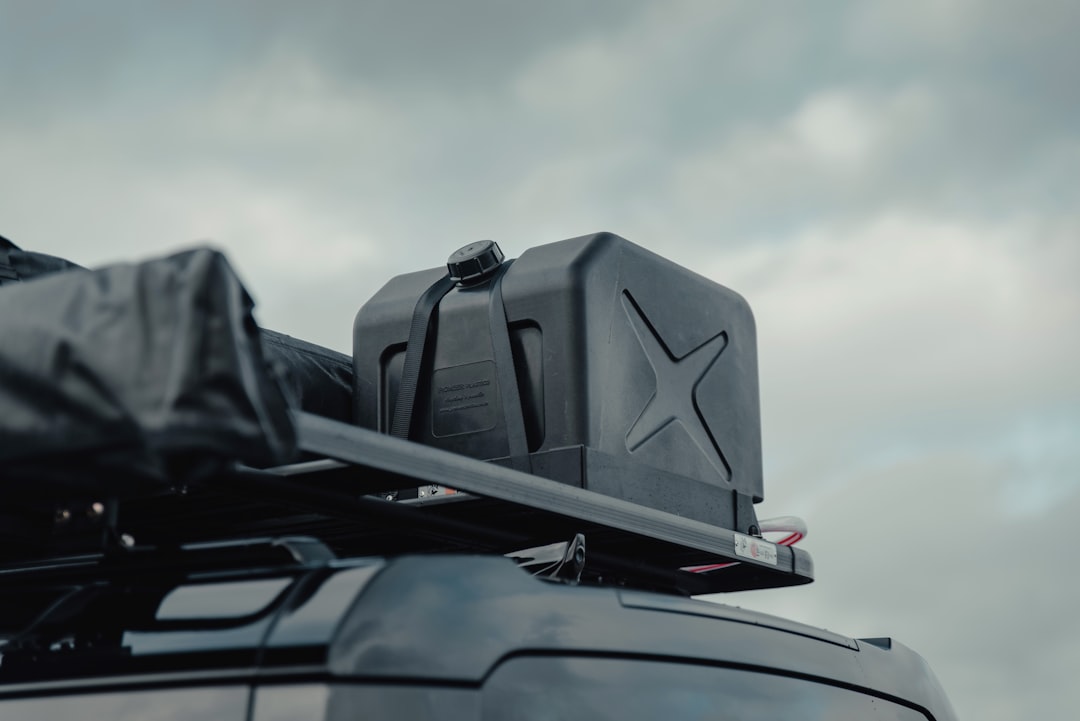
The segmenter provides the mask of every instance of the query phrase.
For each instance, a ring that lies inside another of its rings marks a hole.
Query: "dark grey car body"
[[[112,718],[277,720],[282,719],[751,719],[784,718],[859,719],[954,719],[946,699],[923,659],[902,645],[884,640],[857,640],[774,617],[702,601],[634,590],[579,586],[533,578],[503,557],[446,555],[308,563],[284,569],[248,568],[177,574],[168,569],[112,574],[67,585],[69,608],[2,649],[0,660],[0,719]],[[22,600],[41,589],[65,586],[61,575],[45,584],[19,582]],[[106,628],[119,644],[74,643]],[[7,618],[13,618],[17,596],[8,592],[3,600]]]

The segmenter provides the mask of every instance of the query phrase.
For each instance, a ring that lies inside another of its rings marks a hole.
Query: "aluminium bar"
[[[787,574],[792,584],[809,582],[813,577],[813,562],[806,550],[776,545],[776,565],[736,554],[736,535],[732,531],[492,464],[307,413],[297,412],[294,416],[302,449],[362,468],[396,482],[407,479],[414,485],[437,484],[583,521],[602,525],[649,538],[708,553],[753,567],[767,574]]]

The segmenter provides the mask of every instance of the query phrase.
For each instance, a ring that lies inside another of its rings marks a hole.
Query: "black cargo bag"
[[[295,338],[262,327],[260,334],[265,356],[282,373],[285,384],[302,410],[345,422],[352,421],[353,360],[350,356]],[[86,269],[68,260],[50,255],[22,249],[0,235],[0,285],[30,281],[59,272]]]
[[[301,410],[344,422],[351,422],[353,410],[353,362],[350,356],[278,332],[263,328],[260,332],[263,349],[266,358],[282,375],[285,385]]]
[[[25,486],[10,483],[19,479],[56,479],[105,484],[186,479],[235,460],[261,467],[289,462],[296,454],[296,436],[289,411],[290,403],[277,376],[265,360],[252,312],[253,302],[222,254],[208,249],[198,249],[139,264],[66,272],[0,288],[0,489],[11,491]]]
[[[0,235],[0,286],[38,278],[58,272],[83,269],[82,267],[65,259],[45,254],[23,250],[7,239]]]

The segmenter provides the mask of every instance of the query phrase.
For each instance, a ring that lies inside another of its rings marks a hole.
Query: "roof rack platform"
[[[306,413],[295,414],[302,450],[330,459],[234,476],[226,483],[250,484],[250,490],[286,499],[315,511],[368,520],[396,535],[404,533],[430,541],[426,547],[414,548],[415,540],[402,546],[405,550],[456,550],[509,553],[522,548],[570,539],[580,532],[588,539],[587,577],[602,577],[605,581],[663,589],[688,595],[798,585],[813,581],[813,563],[807,552],[518,471]],[[426,485],[453,488],[459,493],[395,502],[355,494]],[[705,573],[682,570],[688,567],[731,563],[735,565]]]
[[[43,518],[19,528],[5,524],[0,535],[11,538],[0,558],[4,578],[31,577],[65,565],[65,557],[76,564],[115,563],[117,554],[155,548],[163,551],[228,539],[306,537],[317,539],[339,558],[441,553],[491,553],[512,556],[528,567],[529,552],[560,543],[573,550],[588,544],[583,567],[577,563],[581,581],[687,595],[789,586],[812,582],[814,565],[806,551],[501,466],[304,412],[293,413],[301,449],[314,460],[266,469],[230,466],[191,485],[144,495],[80,499],[85,508],[104,506],[107,512],[95,515],[72,511],[72,521],[53,524],[55,509],[29,503],[16,509],[33,521],[31,512],[42,512]],[[389,490],[439,487],[439,494],[398,501],[384,500]],[[717,569],[698,572],[689,569],[703,566]]]

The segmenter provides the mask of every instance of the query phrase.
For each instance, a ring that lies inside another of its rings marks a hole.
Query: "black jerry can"
[[[749,305],[739,294],[615,235],[600,233],[535,247],[506,263],[486,257],[489,269],[469,281],[453,284],[430,313],[408,436],[416,441],[477,458],[513,465],[513,428],[523,425],[530,472],[717,525],[745,530],[753,521],[751,504],[763,498],[759,399],[755,324]],[[360,426],[390,433],[418,299],[448,274],[444,267],[394,277],[359,310],[354,323],[355,419]],[[515,381],[521,422],[510,419],[501,386]],[[502,332],[509,340],[513,368],[496,352]],[[455,256],[477,249],[490,254],[485,241],[462,248]],[[501,308],[492,311],[493,292],[498,283]]]

